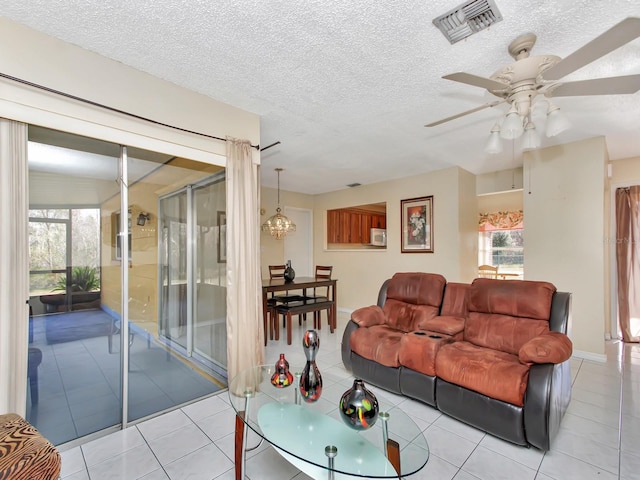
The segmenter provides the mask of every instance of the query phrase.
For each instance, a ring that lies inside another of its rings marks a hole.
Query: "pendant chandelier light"
[[[289,233],[295,232],[296,226],[292,221],[285,216],[281,214],[280,201],[280,184],[279,179],[282,168],[276,168],[277,176],[278,179],[277,202],[276,214],[267,219],[262,226],[262,231],[267,232],[278,240],[281,239]]]

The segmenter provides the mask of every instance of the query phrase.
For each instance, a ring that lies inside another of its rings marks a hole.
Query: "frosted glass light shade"
[[[502,141],[500,135],[500,129],[496,125],[492,130],[485,144],[484,151],[489,154],[496,154],[501,153],[503,149],[502,145]]]
[[[529,121],[525,127],[523,139],[523,150],[531,150],[540,147],[541,141],[534,124]]]
[[[514,139],[520,137],[523,133],[524,130],[523,127],[522,119],[518,113],[514,105],[512,105],[503,122],[500,132],[501,137],[505,139]]]
[[[570,122],[557,106],[553,105],[550,105],[547,115],[546,130],[546,136],[551,137],[555,136],[570,128],[571,124]]]

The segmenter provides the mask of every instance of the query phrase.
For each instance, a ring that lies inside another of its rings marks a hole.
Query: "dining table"
[[[311,289],[319,287],[328,287],[328,299],[333,303],[331,307],[331,314],[329,315],[330,323],[330,329],[332,333],[336,327],[337,283],[337,279],[333,279],[310,277],[297,277],[292,280],[285,280],[284,278],[262,279],[263,320],[265,336],[266,340],[266,336],[268,321],[268,299],[270,294],[277,292],[302,291],[302,297],[308,297],[307,292]]]

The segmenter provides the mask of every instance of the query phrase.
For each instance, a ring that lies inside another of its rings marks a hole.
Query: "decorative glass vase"
[[[322,378],[315,360],[320,342],[317,332],[314,330],[308,330],[304,333],[302,344],[307,361],[301,375],[299,387],[300,392],[304,401],[309,403],[317,401],[320,397],[322,392]]]
[[[284,272],[284,276],[285,282],[290,282],[294,280],[295,276],[295,272],[293,268],[291,266],[291,262],[289,259],[286,264],[286,267]]]
[[[355,379],[352,388],[344,392],[340,400],[339,409],[342,419],[347,425],[356,430],[364,430],[369,428],[374,425],[378,417],[379,407],[377,399],[373,393],[364,386],[364,382],[360,379]]]
[[[282,352],[279,359],[275,365],[275,371],[271,378],[271,383],[278,388],[283,388],[288,386],[292,384],[293,380],[293,376],[289,369],[289,364]]]

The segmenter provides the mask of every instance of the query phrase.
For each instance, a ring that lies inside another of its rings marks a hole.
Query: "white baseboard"
[[[602,363],[606,363],[607,359],[606,354],[599,354],[577,350],[573,350],[572,356],[584,359]]]

